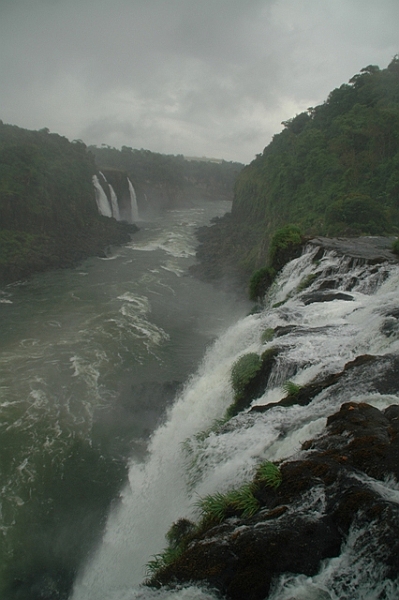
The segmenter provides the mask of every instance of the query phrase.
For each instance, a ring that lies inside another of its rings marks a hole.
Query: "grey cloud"
[[[3,0],[0,9],[0,119],[30,128],[48,127],[70,138],[81,138],[88,143],[146,147],[155,151],[218,156],[247,162],[269,142],[272,135],[281,129],[280,122],[313,105],[322,102],[331,89],[346,81],[370,62],[384,67],[399,49],[399,37],[396,26],[399,21],[399,3],[395,0],[300,0],[85,0]]]

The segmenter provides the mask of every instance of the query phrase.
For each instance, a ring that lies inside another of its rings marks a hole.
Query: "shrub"
[[[270,328],[268,328],[264,330],[261,335],[261,339],[262,343],[265,343],[272,340],[274,336],[274,329]]]
[[[298,252],[303,242],[303,238],[300,230],[297,226],[290,224],[276,231],[272,238],[269,248],[269,262],[272,268],[278,271],[291,259],[298,255]]]
[[[325,219],[328,235],[350,235],[369,234],[373,235],[386,233],[388,225],[383,208],[367,195],[354,193],[341,198],[334,202],[326,209]]]
[[[286,395],[292,396],[296,395],[300,390],[301,386],[291,381],[286,381],[283,385],[283,390],[288,394]]]
[[[168,547],[161,553],[157,554],[153,556],[152,560],[148,561],[146,568],[146,573],[147,577],[153,577],[156,573],[170,564],[180,557],[184,550],[184,545],[176,547]]]
[[[231,378],[232,386],[236,396],[240,396],[244,391],[246,386],[254,377],[261,368],[262,362],[258,354],[254,353],[249,353],[242,356],[234,363],[231,374]]]
[[[207,522],[219,523],[229,516],[237,513],[245,517],[249,517],[256,513],[259,509],[259,501],[254,497],[251,484],[245,484],[236,490],[232,490],[224,494],[218,492],[212,495],[209,495],[199,500],[198,505],[201,511],[202,519]]]
[[[277,488],[281,484],[282,478],[281,473],[279,469],[276,465],[269,461],[265,461],[258,467],[255,478],[255,481],[262,482],[273,488]]]
[[[316,273],[310,273],[310,274],[303,278],[297,287],[297,291],[298,293],[309,287],[318,276],[320,274]]]
[[[264,296],[267,290],[270,286],[275,278],[276,272],[272,267],[262,267],[253,273],[250,279],[249,286],[249,296],[250,300],[255,302],[261,300]]]

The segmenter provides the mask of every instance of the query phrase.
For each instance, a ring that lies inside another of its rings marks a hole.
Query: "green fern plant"
[[[275,489],[279,487],[282,481],[282,477],[280,469],[273,463],[269,461],[265,461],[258,467],[255,478],[255,481],[262,482],[266,483],[269,487],[275,488]]]
[[[249,354],[242,355],[234,364],[232,368],[231,377],[232,386],[236,396],[240,396],[243,392],[246,386],[254,377],[261,367],[261,360],[258,354],[254,353],[247,353]]]
[[[219,523],[225,519],[229,513],[239,513],[245,517],[249,517],[256,513],[259,509],[259,503],[253,494],[253,489],[251,484],[245,484],[239,488],[223,494],[219,492],[205,497],[199,500],[197,504],[201,511],[203,521],[209,521]]]
[[[286,395],[292,396],[296,395],[301,389],[302,386],[298,385],[291,381],[287,381],[282,385],[283,390],[288,394]]]
[[[224,493],[216,492],[215,494],[206,496],[198,501],[197,505],[200,509],[203,520],[205,520],[220,523],[225,517],[228,510],[231,506],[231,498],[232,492]]]
[[[252,484],[245,484],[238,489],[232,492],[231,496],[232,506],[237,510],[241,512],[243,517],[251,517],[258,511],[260,506],[258,501],[253,494],[253,488]]]
[[[261,335],[261,342],[264,343],[265,343],[272,340],[274,336],[274,329],[270,328],[268,328],[264,330]]]
[[[303,278],[297,287],[297,291],[298,293],[310,287],[313,282],[319,275],[319,273],[310,273],[310,274]]]
[[[147,578],[151,578],[159,571],[163,569],[170,564],[180,557],[184,549],[183,545],[175,547],[168,547],[162,552],[153,556],[152,560],[148,561],[146,568],[146,574]]]

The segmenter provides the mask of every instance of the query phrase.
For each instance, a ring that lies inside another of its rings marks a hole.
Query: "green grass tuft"
[[[282,481],[282,476],[280,470],[276,465],[269,461],[265,461],[258,467],[255,478],[256,481],[263,482],[269,486],[273,488],[278,488]]]
[[[302,386],[298,385],[291,381],[287,381],[283,384],[282,389],[286,392],[288,396],[293,396],[297,394],[301,389]]]

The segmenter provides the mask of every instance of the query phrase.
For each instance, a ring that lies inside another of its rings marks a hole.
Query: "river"
[[[126,246],[110,249],[105,258],[91,258],[75,268],[42,274],[3,288],[0,293],[1,336],[0,347],[0,475],[1,497],[0,595],[4,600],[68,598],[75,576],[80,573],[101,538],[109,511],[119,500],[121,491],[125,488],[131,463],[145,460],[150,435],[162,421],[176,394],[195,370],[210,343],[249,308],[247,302],[189,276],[188,268],[195,260],[195,229],[230,210],[230,202],[195,202],[191,207],[168,211],[152,221],[139,223],[140,230]]]

